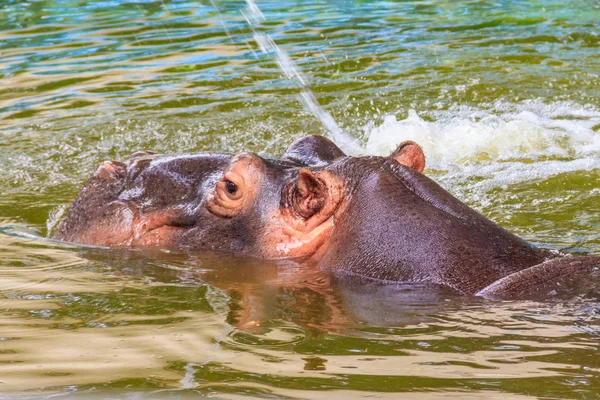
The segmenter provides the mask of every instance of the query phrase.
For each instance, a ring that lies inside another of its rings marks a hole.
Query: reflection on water
[[[208,395],[219,394],[226,398],[237,392],[258,396],[273,395],[306,398],[326,395],[304,391],[332,390],[329,395],[344,398],[352,393],[388,391],[427,392],[433,388],[488,398],[490,389],[521,393],[564,396],[575,388],[585,394],[598,391],[600,321],[596,304],[578,300],[566,303],[541,304],[521,302],[493,303],[454,295],[438,288],[410,287],[365,281],[359,277],[331,275],[307,265],[277,264],[213,254],[190,255],[121,250],[73,249],[34,239],[18,239],[4,235],[0,237],[2,251],[0,337],[0,371],[2,392],[21,392],[33,389],[78,387],[83,391],[101,389],[101,397],[119,388],[153,389],[147,394],[161,398],[169,396],[169,391],[184,389]]]
[[[262,54],[253,37],[268,34],[304,74],[319,105],[373,154],[387,154],[400,140],[414,139],[425,147],[429,175],[483,214],[534,243],[565,252],[597,255],[600,242],[600,81],[598,77],[600,7],[595,0],[506,2],[476,1],[258,1],[266,20],[252,32],[240,10],[248,4],[244,1],[8,0],[0,3],[0,224],[0,394],[44,399],[54,393],[73,398],[182,398],[204,396],[223,398],[339,398],[360,397],[397,398],[400,391],[413,398],[596,398],[600,390],[600,330],[598,301],[587,298],[549,302],[491,302],[459,296],[438,287],[387,285],[353,276],[335,275],[293,262],[271,263],[215,254],[185,254],[81,248],[39,239],[52,233],[86,177],[105,159],[124,159],[139,148],[168,153],[216,150],[277,155],[298,136],[328,131],[296,101],[303,90],[283,76],[271,54]]]

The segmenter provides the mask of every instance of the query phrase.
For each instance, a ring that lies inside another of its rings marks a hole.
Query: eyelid
[[[243,180],[239,175],[230,171],[227,171],[229,172],[225,173],[222,179],[224,181],[230,181],[237,185],[239,187],[241,183]]]

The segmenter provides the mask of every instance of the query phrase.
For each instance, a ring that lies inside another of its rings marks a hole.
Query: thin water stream
[[[272,53],[281,71],[285,77],[295,82],[302,90],[298,98],[306,111],[307,111],[318,119],[329,134],[329,137],[348,154],[363,154],[364,150],[357,139],[342,131],[331,115],[319,105],[314,95],[310,89],[306,78],[300,71],[288,53],[280,48],[268,34],[257,33],[255,29],[261,23],[265,21],[265,17],[256,3],[252,0],[247,0],[248,6],[244,15],[249,25],[252,30],[254,39],[263,53],[268,54]]]
[[[600,307],[594,297],[544,302],[490,302],[417,287],[341,281],[295,264],[261,262],[232,256],[93,249],[47,241],[84,181],[103,159],[123,159],[140,149],[177,153],[215,150],[279,155],[294,139],[309,134],[326,134],[338,140],[357,138],[362,154],[388,154],[401,140],[416,140],[427,154],[427,174],[476,210],[533,243],[560,252],[600,255],[600,7],[596,1],[331,1],[223,1],[165,0],[144,2],[85,0],[8,0],[0,3],[0,149],[0,323],[0,396],[33,399],[54,397],[79,398],[363,398],[536,398],[595,399],[600,391]]]

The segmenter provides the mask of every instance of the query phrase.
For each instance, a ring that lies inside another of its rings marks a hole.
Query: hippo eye
[[[206,207],[208,211],[220,217],[231,218],[252,206],[258,191],[260,179],[263,174],[264,162],[262,159],[254,155],[242,153],[241,155],[234,156],[222,176],[216,183],[212,192],[207,193],[207,198]]]
[[[235,216],[240,212],[244,205],[247,194],[244,179],[238,175],[233,173],[229,173],[217,183],[212,196],[207,205],[209,210],[215,214],[222,216],[229,217]]]
[[[236,184],[229,180],[226,180],[225,185],[227,192],[232,195],[236,194],[238,187]]]

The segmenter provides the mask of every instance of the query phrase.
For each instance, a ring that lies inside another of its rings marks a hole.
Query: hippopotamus
[[[511,233],[464,204],[423,173],[426,159],[420,146],[413,141],[402,142],[390,156],[348,156],[330,140],[321,136],[308,136],[293,143],[280,158],[270,158],[247,152],[237,154],[211,153],[160,155],[147,151],[135,152],[127,162],[104,161],[84,186],[57,231],[54,239],[95,246],[176,249],[184,251],[203,250],[240,254],[263,259],[292,259],[315,263],[321,268],[386,281],[444,285],[459,293],[495,298],[527,298],[553,292],[564,285],[598,275],[600,257],[591,256],[547,258],[547,253]]]

